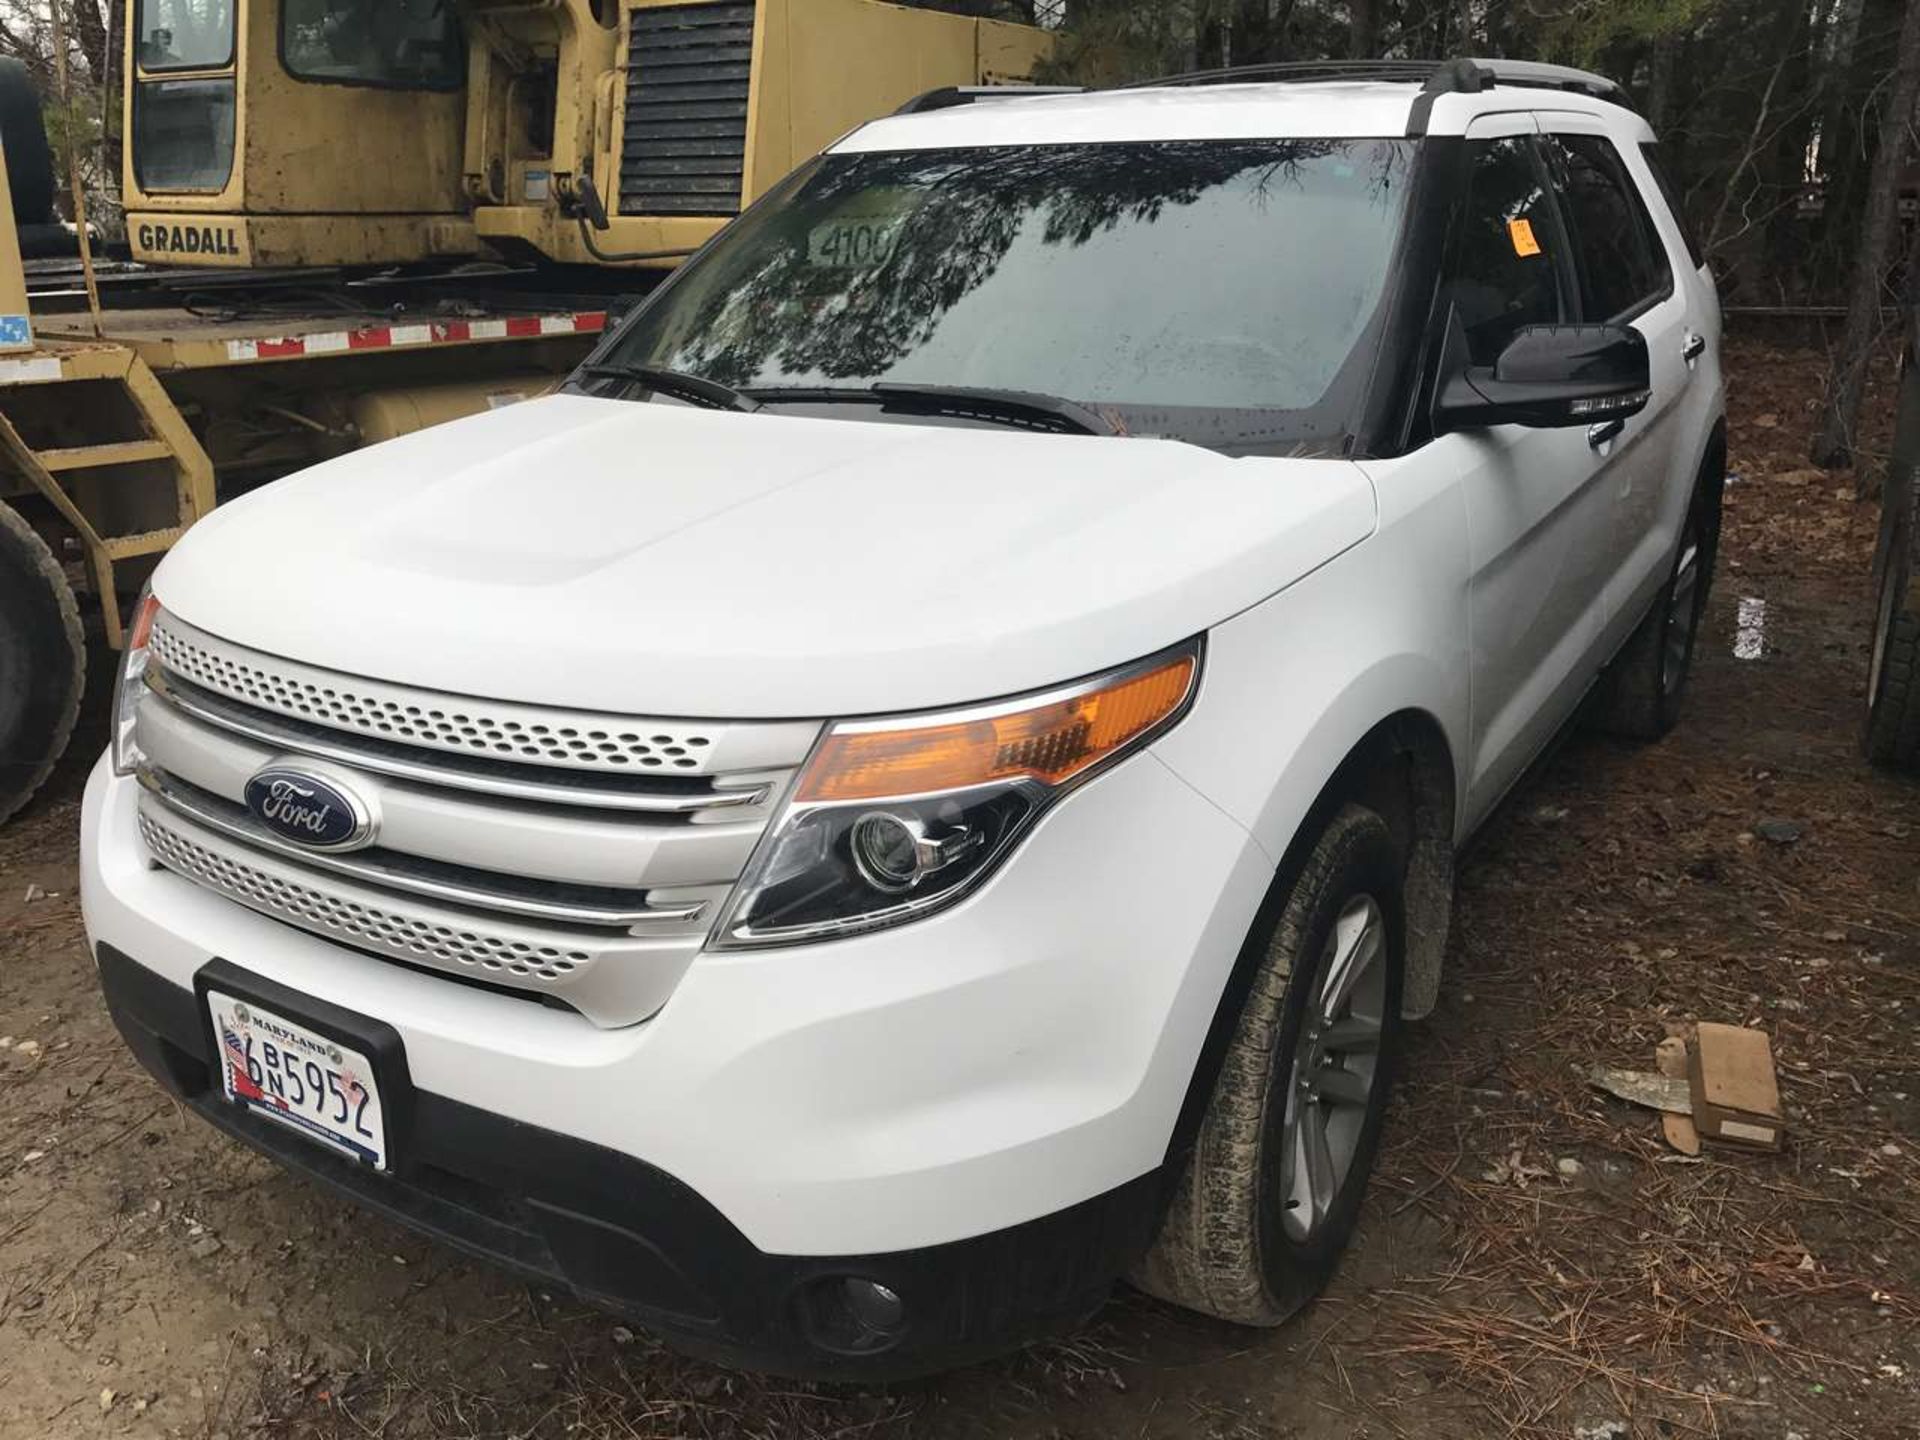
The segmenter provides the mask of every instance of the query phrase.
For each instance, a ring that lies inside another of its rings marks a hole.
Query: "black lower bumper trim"
[[[999,1353],[1079,1322],[1103,1301],[1115,1280],[1150,1242],[1165,1191],[1157,1171],[1070,1208],[1007,1230],[919,1250],[836,1257],[789,1256],[763,1253],[704,1198],[666,1172],[619,1152],[424,1091],[411,1092],[406,1150],[392,1175],[363,1167],[227,1102],[212,1079],[208,1038],[194,992],[174,985],[105,943],[95,955],[108,1007],[128,1046],[166,1089],[226,1133],[397,1221],[466,1252],[635,1319],[689,1351],[730,1364],[805,1378],[876,1381],[908,1378]],[[843,1354],[821,1339],[808,1296],[839,1276],[871,1281],[899,1298],[906,1319],[871,1353]]]

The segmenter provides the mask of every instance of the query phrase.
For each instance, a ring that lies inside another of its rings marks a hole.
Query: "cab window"
[[[1547,136],[1553,173],[1572,238],[1578,272],[1583,318],[1590,322],[1617,320],[1635,314],[1672,292],[1672,272],[1648,211],[1611,142],[1600,135],[1566,133]]]
[[[463,85],[466,69],[465,45],[446,0],[286,0],[281,15],[280,48],[285,69],[297,79],[315,82],[362,85],[397,89],[452,90]]]
[[[1529,137],[1516,136],[1470,142],[1467,199],[1451,246],[1446,294],[1465,335],[1472,365],[1491,366],[1518,330],[1529,325],[1557,323],[1568,317],[1560,270],[1562,242],[1544,172]]]
[[[138,64],[142,70],[152,72],[188,70],[221,69],[233,63],[235,27],[232,0],[138,0],[135,12]]]

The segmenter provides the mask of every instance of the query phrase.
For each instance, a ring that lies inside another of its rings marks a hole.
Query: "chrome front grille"
[[[769,763],[744,741],[778,739],[766,732],[792,727],[701,725],[559,709],[449,695],[355,677],[230,646],[163,612],[151,629],[152,654],[167,671],[205,690],[255,708],[337,730],[412,746],[543,766],[626,773],[649,772],[682,776],[707,775]]]
[[[602,1026],[634,1023],[659,1008],[703,942],[710,920],[741,871],[819,727],[789,722],[695,724],[598,715],[443,695],[301,665],[220,640],[164,613],[156,618],[136,738],[145,757],[139,828],[154,861],[186,879],[269,916],[370,953],[553,997]],[[381,827],[371,847],[344,853],[314,851],[269,830],[245,807],[246,781],[262,767],[292,760],[319,767],[371,804]],[[502,735],[537,724],[566,740],[632,736],[685,751],[656,765],[558,745],[537,755],[468,746],[433,731],[402,739],[400,728],[415,709]]]
[[[139,817],[140,831],[150,850],[167,868],[260,910],[322,933],[335,933],[357,945],[383,950],[404,958],[442,961],[483,972],[497,972],[529,980],[556,981],[598,961],[599,955],[577,944],[556,945],[546,936],[530,938],[493,928],[468,928],[469,920],[427,911],[410,912],[355,898],[337,889],[327,892],[288,874],[220,852],[190,834],[188,828],[144,812]]]

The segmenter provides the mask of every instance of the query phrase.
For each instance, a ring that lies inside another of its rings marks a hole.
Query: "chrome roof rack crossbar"
[[[1179,73],[1118,87],[1128,89],[1269,81],[1305,83],[1324,80],[1427,81],[1441,62],[1416,59],[1368,59],[1350,60],[1328,59],[1260,63]]]
[[[1086,93],[1086,86],[1021,85],[991,85],[987,86],[946,86],[927,91],[905,102],[893,113],[897,115],[914,114],[988,101],[1065,94]]]
[[[1365,81],[1419,83],[1422,93],[1429,96],[1453,92],[1477,93],[1497,85],[1552,89],[1584,94],[1631,108],[1627,94],[1617,83],[1597,74],[1564,66],[1527,61],[1457,57],[1449,60],[1413,59],[1307,60],[1237,66],[1178,74],[1122,87],[1129,89],[1195,85],[1268,82]]]

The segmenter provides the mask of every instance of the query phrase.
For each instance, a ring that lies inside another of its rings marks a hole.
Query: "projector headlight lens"
[[[1043,812],[1071,789],[1161,735],[1185,713],[1197,686],[1201,648],[1197,640],[1114,671],[1044,693],[962,711],[832,724],[807,763],[784,810],[761,843],[713,939],[722,948],[788,944],[865,931],[909,920],[958,900],[989,876]]]

